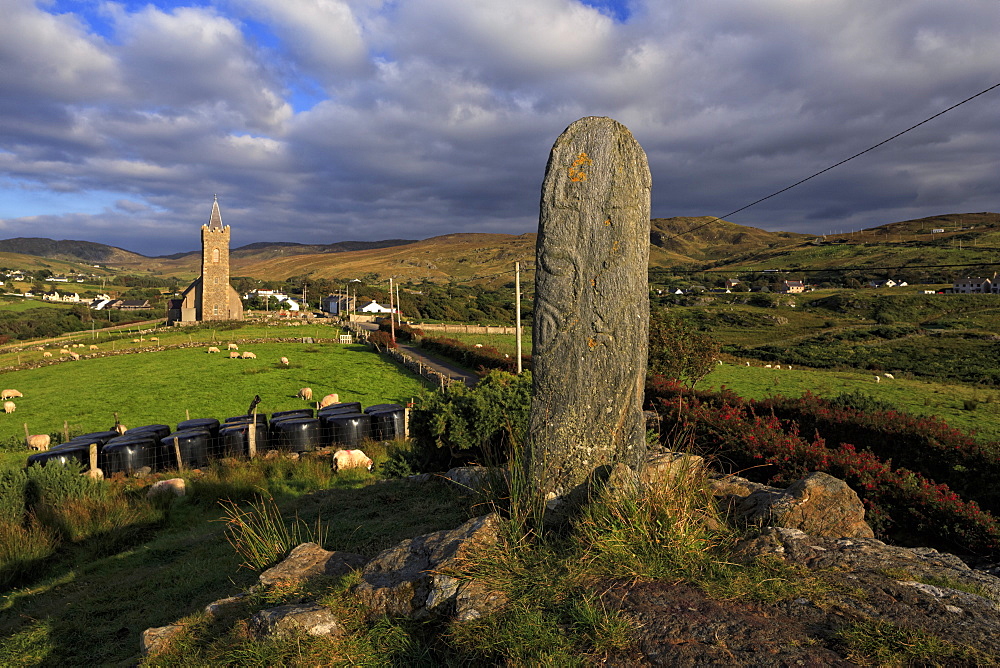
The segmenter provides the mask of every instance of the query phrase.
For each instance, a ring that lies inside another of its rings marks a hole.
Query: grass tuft
[[[311,527],[297,517],[289,525],[282,517],[273,497],[260,497],[245,508],[231,501],[219,501],[224,513],[225,533],[227,540],[244,561],[240,566],[253,570],[262,570],[277,562],[296,546],[305,542],[315,542],[322,546],[326,538],[326,532],[317,516],[315,525]]]

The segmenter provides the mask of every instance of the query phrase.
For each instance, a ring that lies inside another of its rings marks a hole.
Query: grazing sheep
[[[333,456],[333,470],[336,472],[343,469],[360,468],[364,467],[371,472],[373,461],[360,450],[337,450]]]
[[[12,413],[16,410],[16,406],[14,402],[10,401],[4,401],[3,406],[4,412],[8,414]]]
[[[159,338],[157,337],[152,337],[148,340],[151,342],[159,342]]]
[[[207,350],[208,353],[219,353],[221,352],[219,348],[214,346],[210,346]]]
[[[52,357],[52,353],[47,351],[43,352],[43,357]]]
[[[69,354],[72,359],[75,360],[79,360],[81,357],[79,353],[74,352],[70,352]]]
[[[751,366],[750,362],[748,361],[746,363],[745,361],[745,365],[748,367]]]
[[[481,348],[482,348],[484,344],[478,343],[474,345],[476,346],[474,347]]]
[[[140,343],[141,341],[141,339],[137,338],[135,338],[131,341],[134,343]]]
[[[239,359],[240,357],[240,353],[236,352],[230,352],[227,356],[231,359]]]
[[[289,361],[287,357],[281,357],[279,361],[282,365],[287,366],[289,365]]]
[[[881,379],[880,376],[876,375],[874,377],[876,383],[879,383]]]
[[[184,478],[174,478],[159,481],[150,486],[147,492],[147,498],[151,498],[159,494],[173,494],[178,497],[186,496],[186,486]]]
[[[764,368],[772,368],[772,366],[771,364],[768,364],[764,365]]]
[[[245,359],[256,359],[256,357],[255,353],[247,351],[242,352],[242,358]]]
[[[62,348],[59,350],[59,354],[62,355],[68,355],[70,352],[70,350],[66,348]]]
[[[308,401],[312,400],[313,393],[311,388],[307,387],[303,387],[298,391],[297,396],[301,399]]]
[[[339,394],[335,393],[331,393],[322,398],[319,404],[319,408],[324,408],[330,405],[340,403]]]
[[[238,345],[234,343],[229,343],[227,347],[228,350],[239,350]]]
[[[0,394],[0,400],[5,400],[13,398],[21,398],[23,397],[22,393],[15,389],[4,389]]]
[[[96,345],[92,344],[89,346],[89,350],[94,351],[99,350],[99,347]]]
[[[883,374],[886,378],[890,379],[894,379],[894,378],[893,374],[887,372]]]
[[[47,434],[41,434],[37,435],[29,435],[26,439],[26,445],[29,449],[41,452],[48,450],[50,445],[50,436]]]

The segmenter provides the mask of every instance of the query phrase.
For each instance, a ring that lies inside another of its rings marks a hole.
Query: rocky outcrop
[[[486,592],[477,593],[460,580],[449,573],[460,569],[464,560],[479,546],[496,542],[500,520],[494,513],[467,521],[456,529],[435,532],[404,541],[382,552],[369,562],[362,572],[362,581],[351,590],[364,605],[375,613],[423,618],[433,613],[451,614],[458,598],[462,601],[462,616],[471,620],[483,613],[485,609],[500,603],[497,597],[490,598]]]
[[[250,619],[249,628],[256,635],[260,637],[269,636],[282,637],[301,632],[314,636],[339,635],[344,632],[343,626],[335,617],[331,610],[317,603],[285,605],[260,611]]]
[[[762,527],[773,526],[798,529],[811,535],[837,538],[846,537],[873,538],[874,534],[870,526],[864,521],[865,509],[857,494],[843,481],[821,472],[815,472],[791,485],[785,490],[769,487],[731,476],[715,480],[710,483],[713,494],[723,499],[731,519]]]
[[[363,567],[367,560],[361,555],[345,552],[329,551],[314,543],[303,543],[293,549],[285,559],[277,565],[263,572],[259,577],[261,584],[268,586],[282,580],[301,580],[319,576],[340,576]]]
[[[147,629],[140,635],[140,650],[143,656],[155,655],[163,650],[169,644],[171,640],[179,635],[184,631],[185,627],[179,624],[173,624],[160,627],[155,627]]]

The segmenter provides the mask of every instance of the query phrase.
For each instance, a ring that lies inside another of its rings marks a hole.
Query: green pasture
[[[8,301],[0,301],[0,311],[23,312],[35,308],[47,307],[68,309],[78,304],[43,301],[39,299],[30,299],[13,297]]]
[[[516,355],[516,342],[514,334],[469,334],[463,333],[426,331],[425,336],[430,337],[451,338],[470,345],[481,344],[494,347],[501,352],[512,356]],[[522,354],[531,354],[532,346],[532,331],[530,327],[524,327],[522,334]]]
[[[240,344],[240,350],[254,352],[258,359],[229,359],[226,353],[208,354],[204,348],[174,349],[76,361],[0,374],[2,387],[20,390],[25,397],[16,400],[16,413],[0,415],[0,443],[23,439],[23,423],[28,423],[31,433],[59,433],[67,420],[71,435],[112,428],[116,411],[126,427],[160,423],[172,425],[187,418],[213,417],[220,419],[245,413],[254,395],[261,395],[260,413],[301,408],[306,404],[295,396],[300,387],[311,387],[316,400],[335,391],[342,401],[359,401],[364,405],[406,402],[424,387],[424,381],[360,345],[281,343]],[[290,359],[288,368],[278,362],[282,355]]]
[[[883,378],[876,383],[874,373],[845,371],[830,371],[807,369],[765,369],[756,360],[751,367],[729,364],[718,365],[697,387],[703,389],[726,387],[743,397],[759,399],[780,394],[789,397],[801,396],[807,391],[823,397],[833,397],[843,393],[861,391],[879,400],[890,403],[901,411],[915,415],[940,417],[953,427],[975,432],[980,441],[1000,441],[1000,388],[933,382],[898,377],[893,380]]]

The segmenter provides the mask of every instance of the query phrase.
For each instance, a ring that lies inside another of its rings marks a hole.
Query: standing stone
[[[529,425],[527,463],[531,483],[546,501],[547,516],[556,521],[587,496],[591,483],[604,483],[616,463],[638,471],[645,457],[645,424],[642,408],[648,341],[648,270],[651,179],[644,151],[626,127],[609,118],[589,117],[574,122],[556,141],[551,152],[542,189],[536,264],[533,357],[533,398]]]

